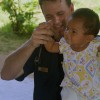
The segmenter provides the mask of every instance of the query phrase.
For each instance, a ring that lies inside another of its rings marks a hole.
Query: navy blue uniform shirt
[[[60,95],[61,89],[60,84],[62,80],[64,75],[61,62],[62,62],[63,58],[61,54],[54,53],[50,53],[47,51],[45,49],[42,45],[41,47],[37,48],[34,52],[30,57],[24,66],[24,74],[17,78],[16,80],[21,81],[28,75],[29,75],[29,74],[34,72],[34,89],[33,100],[61,100],[61,96]],[[38,55],[39,56],[40,56],[39,63],[35,61],[38,60]],[[39,52],[41,52],[40,55],[39,55]]]

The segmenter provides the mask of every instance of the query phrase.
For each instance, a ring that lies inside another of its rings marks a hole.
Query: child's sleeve
[[[96,38],[93,40],[94,48],[96,48],[100,47],[100,38]]]
[[[59,42],[59,50],[61,54],[63,53],[65,49],[65,45],[66,41],[65,41],[64,37],[62,37]]]

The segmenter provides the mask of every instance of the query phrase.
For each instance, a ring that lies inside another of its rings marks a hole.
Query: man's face
[[[50,1],[47,1],[43,2],[42,6],[42,10],[45,18],[46,20],[47,21],[52,20],[53,26],[54,36],[56,40],[59,40],[63,35],[65,28],[65,22],[67,21],[65,21],[68,16],[73,12],[73,5],[69,5],[71,6],[69,8],[68,6],[65,1],[66,0],[59,1],[61,0],[58,0],[54,2]]]

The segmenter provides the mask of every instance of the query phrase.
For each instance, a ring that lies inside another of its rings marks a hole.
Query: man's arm
[[[22,73],[23,75],[23,67],[26,62],[32,53],[35,49],[35,47],[31,44],[31,40],[28,40],[27,42],[15,51],[9,55],[8,56],[5,61],[4,64],[3,68],[1,72],[1,78],[5,80],[10,80],[15,78],[21,75]]]
[[[24,73],[23,69],[24,65],[34,51],[40,44],[45,44],[47,40],[48,41],[50,39],[51,39],[52,32],[48,30],[45,29],[45,27],[47,27],[45,23],[41,24],[40,24],[33,33],[31,37],[28,41],[15,51],[8,56],[5,61],[4,64],[3,68],[1,72],[1,78],[5,80],[9,80],[17,78],[19,76]]]

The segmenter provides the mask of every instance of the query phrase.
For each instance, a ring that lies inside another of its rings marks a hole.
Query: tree
[[[2,3],[2,8],[3,10],[8,12],[9,14],[9,16],[11,23],[14,34],[15,33],[19,35],[27,34],[25,35],[32,33],[33,30],[36,25],[36,20],[37,20],[35,16],[34,16],[36,13],[36,9],[38,4],[37,0],[29,0],[25,2],[22,0],[3,0]]]

